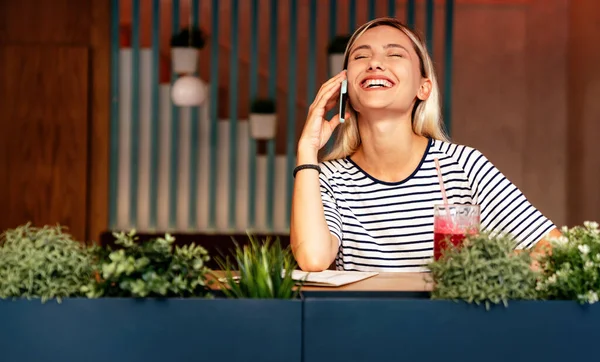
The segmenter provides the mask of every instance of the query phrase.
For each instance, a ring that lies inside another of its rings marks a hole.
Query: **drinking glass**
[[[467,204],[463,205],[457,204],[449,204],[447,205],[434,205],[434,260],[438,260],[441,256],[443,250],[449,246],[448,242],[452,243],[455,247],[460,247],[467,234],[468,235],[477,233],[480,225],[480,209],[479,205],[475,205]]]

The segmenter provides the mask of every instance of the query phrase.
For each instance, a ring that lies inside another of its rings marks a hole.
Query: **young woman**
[[[307,271],[323,271],[335,261],[337,269],[388,272],[422,272],[433,255],[433,221],[434,205],[443,203],[434,159],[438,159],[449,203],[480,205],[481,229],[510,234],[516,241],[515,249],[541,247],[545,235],[558,233],[554,224],[538,211],[515,186],[476,149],[449,142],[442,128],[438,86],[432,62],[423,43],[415,33],[393,18],[379,18],[358,28],[350,40],[345,53],[344,70],[322,85],[311,107],[298,144],[291,221],[291,242],[293,251],[300,268]],[[349,104],[345,122],[341,124],[337,115],[328,122],[323,117],[338,101],[341,82],[345,79],[348,83]],[[336,127],[341,127],[333,150],[319,163],[318,152],[327,142]]]

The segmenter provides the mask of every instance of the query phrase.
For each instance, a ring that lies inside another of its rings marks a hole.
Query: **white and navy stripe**
[[[510,233],[517,242],[516,248],[527,248],[532,246],[554,227],[553,223],[532,206],[518,188],[507,179],[481,152],[469,147],[432,139],[419,165],[413,173],[403,181],[391,183],[378,180],[370,176],[349,158],[323,162],[321,166],[321,193],[327,222],[330,230],[341,242],[336,262],[337,269],[389,272],[418,272],[427,271],[426,265],[433,257],[433,206],[443,203],[435,166],[435,157],[439,161],[449,203],[460,204],[479,204],[481,212],[481,227],[485,230],[500,233]]]

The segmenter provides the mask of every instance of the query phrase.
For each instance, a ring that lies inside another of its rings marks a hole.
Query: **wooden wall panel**
[[[527,198],[559,226],[567,224],[567,139],[566,134],[568,126],[567,101],[567,72],[565,71],[567,62],[567,45],[568,23],[564,21],[548,21],[564,16],[568,9],[568,0],[534,0],[528,9],[527,24],[527,46],[526,50],[527,62],[527,105],[526,122],[524,130],[525,139],[522,157],[523,161],[523,189],[527,191]]]
[[[97,239],[107,226],[108,161],[110,58],[110,0],[0,0],[0,11],[0,116],[0,229],[31,221],[38,225],[46,223],[60,223],[70,228],[78,239]]]
[[[0,40],[11,43],[62,44],[88,44],[90,36],[90,4],[91,0],[1,0],[0,5]]]
[[[522,187],[523,153],[527,107],[527,94],[526,59],[525,55],[527,10],[527,6],[517,6],[502,8],[491,6],[469,6],[456,13],[453,86],[452,141],[477,148],[505,174],[517,186]]]
[[[86,198],[88,83],[88,51],[87,47],[37,46],[0,46],[0,99],[1,151],[7,158],[2,165],[7,176],[1,179],[2,207],[0,213],[0,230],[31,221],[36,224],[61,224],[69,227],[76,237],[83,238],[85,234]]]
[[[89,133],[90,151],[88,168],[89,172],[89,203],[87,209],[88,222],[86,240],[99,240],[101,233],[107,230],[108,224],[109,147],[110,127],[110,59],[110,0],[92,0],[91,32],[90,45],[92,51],[91,58],[91,82],[90,89],[91,95],[90,122]]]
[[[600,132],[600,2],[596,0],[579,0],[570,2],[569,23],[568,72],[569,120],[567,136],[569,140],[569,167],[568,171],[569,182],[568,195],[570,224],[578,224],[586,220],[600,221],[600,152],[598,146],[598,139]]]

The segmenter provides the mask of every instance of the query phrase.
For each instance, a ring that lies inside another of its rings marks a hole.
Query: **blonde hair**
[[[343,69],[347,68],[350,50],[358,38],[367,30],[379,26],[390,26],[400,30],[411,40],[420,62],[421,76],[430,80],[432,85],[431,91],[428,98],[423,101],[417,99],[412,112],[412,130],[418,135],[424,136],[443,141],[449,141],[443,127],[440,105],[440,94],[433,64],[425,45],[419,36],[395,18],[384,17],[372,20],[358,28],[351,37],[347,45],[344,55],[344,62]],[[332,150],[323,157],[323,161],[344,158],[351,155],[358,150],[361,142],[355,111],[350,107],[349,113],[352,115],[345,122],[338,126],[336,139]]]

